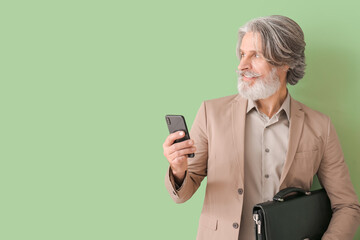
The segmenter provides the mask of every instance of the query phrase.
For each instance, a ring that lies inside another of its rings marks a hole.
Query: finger
[[[194,141],[191,139],[181,142],[172,144],[169,148],[169,149],[168,153],[171,154],[176,151],[177,151],[187,148],[192,147],[194,145]]]
[[[173,144],[175,140],[183,138],[185,135],[186,134],[182,131],[177,131],[177,132],[170,134],[166,139],[163,145],[164,147],[168,147],[172,145]]]
[[[174,161],[176,158],[184,156],[188,154],[194,153],[196,150],[196,148],[194,147],[189,147],[191,148],[187,148],[176,151],[169,155],[169,159],[172,161]]]

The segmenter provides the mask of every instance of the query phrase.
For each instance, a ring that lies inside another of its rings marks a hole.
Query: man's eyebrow
[[[251,50],[247,52],[254,53],[254,52],[257,53],[263,53],[261,51],[255,50]],[[244,52],[244,50],[240,49],[240,52]]]

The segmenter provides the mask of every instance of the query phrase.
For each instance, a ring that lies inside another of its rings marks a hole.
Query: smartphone
[[[180,142],[190,139],[190,136],[187,127],[185,119],[182,115],[166,115],[165,117],[168,127],[170,134],[178,131],[182,131],[186,134],[185,135],[183,138],[175,140],[174,144],[175,143]],[[189,159],[190,158],[193,158],[195,155],[193,152],[192,154],[188,154]]]

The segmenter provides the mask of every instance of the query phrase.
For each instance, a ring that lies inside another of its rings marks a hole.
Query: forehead
[[[247,32],[244,36],[241,42],[240,51],[245,52],[254,51],[258,52],[262,52],[262,47],[260,34],[256,32]]]

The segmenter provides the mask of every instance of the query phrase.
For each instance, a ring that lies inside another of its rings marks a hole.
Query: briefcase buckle
[[[257,214],[253,214],[253,221],[254,219],[256,226],[257,224],[257,233],[260,234],[261,234],[261,220],[259,219],[259,215]]]

